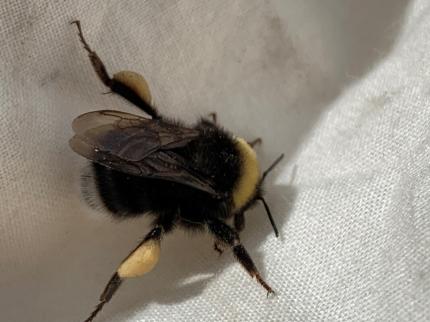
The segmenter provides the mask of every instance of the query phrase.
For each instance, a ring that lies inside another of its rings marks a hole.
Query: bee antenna
[[[259,196],[255,198],[263,203],[263,204],[273,229],[276,237],[278,237],[279,233],[273,218],[269,207],[265,200],[262,196]],[[263,173],[261,181],[262,183],[266,177],[284,157],[284,154],[281,154]]]
[[[281,154],[269,167],[269,168],[264,171],[262,176],[262,180],[260,181],[263,181],[267,175],[271,172],[278,163],[283,159],[284,155],[285,154]]]
[[[279,235],[279,233],[273,218],[269,207],[265,200],[262,196],[260,196],[255,199],[262,201],[263,204],[269,219],[273,229],[276,237],[280,236]]]

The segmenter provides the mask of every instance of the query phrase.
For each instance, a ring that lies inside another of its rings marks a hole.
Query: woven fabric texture
[[[298,1],[286,0],[88,1],[63,1],[7,0],[0,3],[0,321],[62,322],[83,321],[97,302],[100,292],[120,261],[149,230],[146,218],[117,223],[108,216],[88,208],[79,193],[79,174],[87,162],[68,148],[72,120],[83,112],[108,108],[140,114],[133,106],[113,95],[100,95],[106,91],[94,73],[70,20],[80,19],[87,39],[104,61],[109,71],[131,70],[144,74],[150,85],[155,103],[161,113],[192,123],[200,117],[216,110],[220,124],[246,139],[263,138],[263,144],[256,149],[264,169],[282,152],[287,156],[266,184],[266,196],[282,235],[276,240],[261,205],[246,214],[246,228],[240,237],[277,296],[267,299],[265,291],[237,264],[229,251],[217,257],[210,236],[175,231],[163,240],[162,255],[155,270],[143,278],[126,281],[96,321],[430,321],[430,6],[429,0],[322,0]]]

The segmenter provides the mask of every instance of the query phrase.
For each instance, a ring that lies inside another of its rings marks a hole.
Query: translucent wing
[[[92,161],[121,172],[133,175],[181,183],[209,193],[215,196],[220,196],[213,188],[213,182],[195,169],[191,169],[185,157],[175,153],[174,149],[186,146],[190,142],[198,137],[199,131],[158,119],[153,120],[127,113],[116,111],[103,110],[83,114],[74,120],[72,126],[76,134],[69,142],[72,149],[77,153]]]

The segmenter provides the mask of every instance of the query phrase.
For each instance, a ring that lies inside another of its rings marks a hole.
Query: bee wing
[[[154,120],[123,112],[103,110],[84,114],[74,120],[72,126],[76,134],[69,142],[72,149],[77,153],[92,161],[121,172],[133,175],[181,183],[209,193],[215,196],[220,196],[213,188],[213,182],[188,166],[186,160],[171,149],[183,147],[196,138],[200,133],[196,130],[187,128],[174,124],[168,123],[158,119]]]
[[[186,128],[159,120],[150,119],[123,112],[106,110],[90,112],[77,117],[73,122],[72,126],[77,136],[95,148],[102,151],[106,151],[123,159],[129,161],[139,161],[155,151],[160,149],[165,150],[184,146],[198,136],[199,132],[193,129]]]

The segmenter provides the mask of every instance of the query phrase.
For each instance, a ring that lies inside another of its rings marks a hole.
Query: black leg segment
[[[262,139],[260,138],[256,138],[258,139],[254,139],[253,141],[248,142],[248,144],[252,147],[254,147],[256,145],[262,144]]]
[[[245,224],[244,212],[240,212],[234,215],[234,227],[237,232],[241,232],[244,228]]]
[[[217,251],[220,256],[222,255],[224,250],[223,250],[220,242],[216,241],[214,243],[214,250]]]
[[[86,322],[91,322],[102,309],[105,304],[109,301],[120,286],[123,280],[121,279],[117,273],[115,273],[111,278],[105,288],[99,299],[100,301],[98,305],[97,305],[95,309],[85,321]]]
[[[160,116],[155,108],[143,99],[135,89],[121,81],[115,78],[111,78],[108,73],[105,66],[95,51],[94,52],[84,38],[80,22],[81,21],[77,20],[70,23],[75,24],[78,29],[78,33],[80,40],[88,54],[92,65],[97,75],[104,85],[110,88],[112,92],[113,92],[121,96],[136,106],[149,115],[153,118],[160,118]]]
[[[212,118],[212,123],[217,124],[217,113],[215,112],[213,112],[209,114],[208,117]]]
[[[251,258],[241,243],[238,235],[236,231],[223,222],[217,219],[209,219],[207,223],[210,231],[217,239],[228,245],[232,248],[235,257],[250,275],[253,279],[254,276],[260,284],[267,290],[268,294],[274,292],[270,286],[264,281]]]

